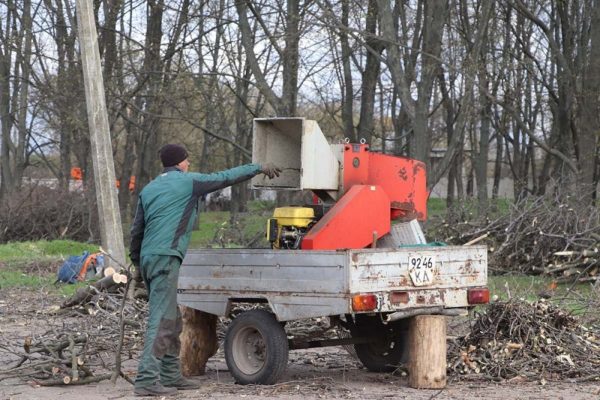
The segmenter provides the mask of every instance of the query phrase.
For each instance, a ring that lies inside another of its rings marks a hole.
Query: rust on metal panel
[[[399,278],[399,281],[395,282],[390,282],[390,285],[397,287],[409,286],[409,282],[407,277],[403,276]]]
[[[391,201],[391,210],[399,210],[403,213],[396,219],[399,221],[410,221],[416,218],[420,219],[423,217],[422,213],[415,212],[415,206],[414,202],[410,201],[409,202],[405,202]]]
[[[414,212],[415,208],[415,206],[413,202],[406,202],[392,201],[390,204],[392,209],[393,208],[398,209],[407,212]]]
[[[455,278],[460,283],[472,284],[478,281],[480,276],[480,272],[478,271],[477,266],[473,265],[473,260],[466,260],[464,264],[460,265],[458,269],[460,276]]]
[[[466,261],[460,268],[459,266],[459,271],[460,271],[465,274],[470,274],[477,273],[476,269],[473,267],[472,262],[471,260],[466,260]]]
[[[437,304],[439,299],[438,293],[432,292],[429,296],[427,303],[428,304]]]
[[[444,289],[439,289],[438,291],[439,297],[442,303],[445,303],[445,296],[446,290]]]
[[[406,181],[408,178],[408,174],[406,170],[406,167],[402,166],[398,171],[398,175],[401,180]]]

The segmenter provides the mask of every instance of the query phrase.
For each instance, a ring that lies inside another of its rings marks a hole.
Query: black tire
[[[369,321],[364,319],[356,321],[360,323],[353,330],[353,336],[376,336],[380,338],[373,342],[361,344],[355,344],[354,347],[357,357],[365,367],[372,372],[394,372],[400,365],[405,364],[408,359],[407,332],[402,325],[394,324],[385,325],[376,319]]]
[[[227,331],[224,344],[225,358],[228,367],[237,384],[263,384],[268,385],[276,383],[285,371],[287,366],[289,350],[287,336],[284,329],[272,313],[262,310],[251,310],[242,313],[232,321]]]
[[[375,343],[357,344],[354,346],[357,356],[363,365],[371,372],[394,372],[400,365],[404,363],[405,355],[406,340],[402,337],[393,339],[383,340]]]

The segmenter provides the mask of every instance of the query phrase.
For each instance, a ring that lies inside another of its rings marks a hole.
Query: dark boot
[[[165,384],[164,386],[168,388],[174,388],[178,390],[192,390],[199,389],[200,385],[197,381],[183,377],[180,378],[180,379],[172,383]]]
[[[174,387],[165,387],[159,383],[155,383],[149,386],[136,388],[134,390],[134,396],[165,396],[174,395],[178,390]]]

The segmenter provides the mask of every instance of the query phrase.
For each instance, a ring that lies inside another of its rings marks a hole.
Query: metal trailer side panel
[[[281,321],[335,314],[348,309],[348,256],[346,252],[292,251],[282,251],[262,249],[208,249],[189,251],[181,267],[179,280],[178,299],[180,304],[214,314],[223,316],[229,313],[230,299],[266,299],[277,316]]]
[[[412,308],[441,306],[448,308],[469,306],[467,299],[468,288],[487,286],[487,248],[483,246],[423,246],[391,249],[359,250],[353,252],[350,265],[350,293],[379,293],[379,311],[391,311]],[[409,260],[411,256],[433,257],[434,262],[432,281],[424,286],[416,286],[409,273]],[[408,295],[398,296],[393,299],[393,293],[405,293]]]

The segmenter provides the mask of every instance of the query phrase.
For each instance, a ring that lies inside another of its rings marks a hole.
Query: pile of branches
[[[455,223],[444,222],[435,228],[436,240],[441,240],[451,244],[461,245],[470,242],[478,241],[488,246],[490,270],[497,273],[505,273],[514,272],[530,274],[549,274],[556,277],[558,281],[597,280],[600,262],[600,214],[597,207],[575,206],[570,204],[569,200],[561,201],[561,197],[553,198],[543,196],[524,198],[511,205],[509,211],[495,219],[484,218]]]
[[[43,312],[46,314],[44,331],[26,338],[23,343],[0,343],[0,350],[13,361],[0,369],[0,380],[17,377],[42,386],[87,384],[121,376],[131,382],[131,378],[121,372],[120,359],[132,359],[142,347],[147,311],[147,302],[143,299],[138,299],[123,301],[126,291],[126,286],[118,284],[100,290],[91,285],[92,295],[86,297],[82,303],[65,307],[68,302],[63,303],[63,307],[55,306]]]
[[[0,242],[38,240],[67,239],[85,242],[99,237],[99,231],[95,204],[90,204],[82,192],[69,192],[42,186],[30,186],[9,194],[0,203]]]
[[[493,380],[501,380],[517,378],[545,381],[569,378],[578,381],[588,381],[600,378],[600,329],[591,329],[581,325],[575,317],[551,304],[543,301],[532,303],[513,300],[506,302],[497,302],[490,304],[484,312],[478,313],[469,333],[449,345],[448,364],[449,373],[460,375],[476,375]]]

